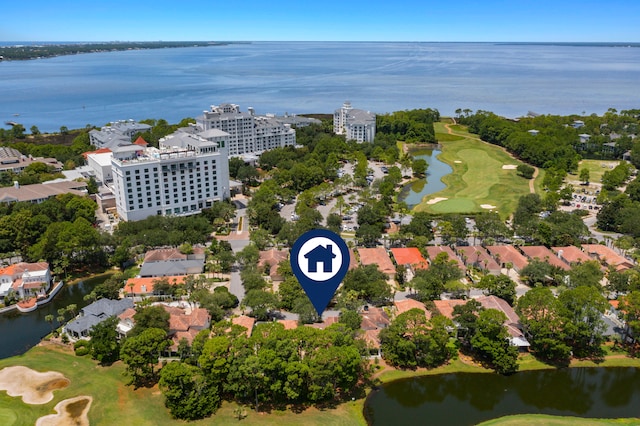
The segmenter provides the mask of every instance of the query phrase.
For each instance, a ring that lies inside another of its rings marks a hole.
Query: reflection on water
[[[364,414],[370,425],[416,425],[416,419],[429,419],[429,424],[456,425],[473,425],[490,419],[508,415],[531,413],[598,418],[640,417],[640,372],[634,368],[574,368],[570,369],[521,372],[508,377],[492,374],[475,374],[465,373],[429,376],[392,382],[371,393],[365,404]]]
[[[428,164],[427,173],[426,178],[417,180],[404,186],[398,196],[398,201],[404,201],[410,209],[421,203],[422,199],[426,196],[443,190],[446,186],[442,181],[442,177],[452,172],[452,168],[447,164],[441,161],[436,157],[442,152],[437,149],[422,149],[420,150],[411,151],[411,155],[416,159],[424,159]]]

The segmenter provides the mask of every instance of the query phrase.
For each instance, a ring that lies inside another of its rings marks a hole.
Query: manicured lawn
[[[479,426],[575,426],[589,426],[612,425],[638,425],[638,419],[595,419],[572,417],[560,417],[547,415],[531,414],[521,415],[509,416],[491,420],[486,422],[480,423]]]
[[[108,367],[100,367],[88,357],[76,357],[73,353],[51,347],[37,346],[23,355],[0,360],[0,369],[11,365],[22,365],[38,371],[59,371],[71,381],[67,388],[55,391],[53,400],[44,405],[31,405],[23,403],[20,398],[9,397],[4,391],[0,391],[0,424],[4,426],[33,425],[38,418],[54,412],[53,407],[61,400],[87,394],[94,398],[89,413],[90,425],[174,425],[187,423],[172,419],[164,405],[164,400],[158,387],[134,389],[126,385],[125,366],[120,362]],[[257,413],[251,408],[246,409],[247,417],[240,422],[234,416],[235,403],[224,403],[220,410],[210,418],[188,423],[194,425],[225,425],[237,423],[247,426],[256,425],[289,426],[300,425],[328,425],[343,426],[365,424],[362,412],[363,400],[358,400],[327,409],[309,408],[299,413],[288,411],[272,411],[268,413]]]
[[[414,209],[418,211],[425,211],[433,213],[468,213],[486,211],[481,205],[495,206],[495,210],[499,212],[506,217],[514,211],[521,196],[530,193],[529,181],[517,175],[515,169],[503,169],[504,165],[516,166],[522,163],[499,147],[478,140],[477,136],[469,134],[460,126],[451,126],[453,133],[449,135],[443,123],[435,123],[436,135],[444,135],[441,141],[442,149],[439,159],[450,165],[453,169],[453,173],[444,177],[443,181],[448,187],[443,190],[427,197]],[[448,199],[434,204],[427,204],[428,201],[439,197]]]
[[[580,184],[579,175],[580,171],[584,168],[588,169],[590,173],[590,182],[596,183],[600,183],[603,175],[605,171],[610,171],[620,163],[620,161],[606,160],[582,160],[579,164],[578,169],[575,175],[568,175],[566,179],[575,184]]]

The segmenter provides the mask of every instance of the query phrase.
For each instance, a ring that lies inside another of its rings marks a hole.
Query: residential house
[[[604,245],[596,244],[582,244],[583,249],[591,258],[599,261],[608,267],[614,267],[617,271],[621,271],[633,268],[634,262],[617,253],[612,249]]]
[[[430,262],[432,262],[436,258],[438,254],[445,252],[451,262],[451,260],[455,261],[458,267],[464,275],[466,272],[466,268],[463,262],[455,253],[449,246],[427,246],[426,249]]]
[[[564,271],[568,271],[571,269],[569,265],[558,257],[555,253],[548,248],[544,246],[523,246],[519,248],[530,260],[536,259],[548,263],[553,266],[561,269]]]
[[[33,157],[24,155],[19,151],[13,148],[7,147],[0,147],[0,173],[6,172],[10,172],[15,174],[19,174],[23,172],[25,168],[34,163],[41,163],[51,167],[58,172],[63,169],[63,164],[58,161],[54,158]]]
[[[275,248],[270,249],[265,251],[260,251],[259,255],[258,266],[260,269],[264,269],[268,265],[269,267],[267,272],[265,269],[265,273],[268,274],[272,281],[277,282],[281,281],[285,278],[278,273],[278,269],[281,263],[282,262],[287,260],[289,255],[288,249],[279,250]]]
[[[515,271],[520,271],[529,263],[526,257],[513,246],[511,245],[497,245],[493,246],[487,246],[486,249],[492,256],[499,263],[501,267],[506,268],[507,263],[510,263],[512,267]]]
[[[294,329],[298,327],[298,321],[290,319],[286,319],[282,320],[278,320],[277,322],[283,325],[285,330],[287,330]]]
[[[13,292],[21,299],[32,297],[44,297],[52,284],[52,278],[48,262],[29,263],[21,262],[0,269],[0,298],[4,298]]]
[[[306,324],[304,325],[310,327],[323,330],[324,329],[330,326],[335,323],[339,322],[339,316],[337,315],[331,314],[329,315],[325,313],[322,317],[322,322],[318,323]]]
[[[488,296],[482,296],[475,299],[486,309],[495,309],[504,313],[506,317],[505,323],[504,324],[508,332],[511,345],[516,346],[520,349],[528,348],[530,345],[526,339],[523,332],[519,317],[514,310],[505,300],[492,295]]]
[[[448,318],[453,320],[453,311],[455,307],[466,304],[467,300],[455,299],[449,299],[445,300],[433,300],[434,304],[438,312],[442,315]]]
[[[476,268],[485,270],[494,275],[500,275],[501,271],[501,267],[491,255],[487,251],[483,246],[459,246],[455,248],[459,256],[463,261],[466,267],[472,266]]]
[[[256,320],[254,318],[244,315],[240,315],[231,319],[232,324],[241,326],[245,328],[247,337],[251,337]]]
[[[133,302],[130,298],[116,300],[104,299],[100,299],[81,309],[80,314],[73,320],[69,322],[63,327],[63,331],[71,338],[75,340],[79,339],[88,338],[92,327],[100,323],[113,316],[118,316],[126,310],[134,306]]]
[[[182,307],[160,304],[170,315],[169,322],[169,328],[168,337],[173,341],[170,350],[172,355],[176,353],[178,348],[179,342],[184,338],[190,346],[196,335],[201,331],[209,328],[211,321],[211,317],[207,310],[203,308],[193,308],[187,304]]]
[[[162,279],[166,279],[171,285],[179,285],[183,283],[186,277],[187,276],[181,275],[179,276],[153,277],[137,278],[131,278],[127,280],[122,291],[125,297],[129,297],[134,296],[134,297],[149,296],[154,294],[154,289],[156,282]]]
[[[551,247],[552,251],[556,254],[558,258],[566,264],[570,266],[592,260],[589,256],[577,247],[573,246],[566,246],[564,247]]]
[[[385,274],[388,278],[391,281],[395,280],[396,269],[387,252],[383,247],[377,247],[373,248],[357,248],[361,265],[365,266],[373,264],[377,266],[378,270]]]
[[[193,254],[183,254],[177,248],[153,250],[146,253],[139,275],[143,278],[148,277],[157,277],[174,276],[194,274],[199,274],[203,272],[205,259],[204,247],[193,247]]]
[[[394,305],[396,312],[395,311],[396,316],[397,316],[412,309],[419,309],[424,311],[426,319],[431,319],[431,312],[426,308],[425,304],[416,300],[412,299],[404,299],[402,300],[398,300],[394,301]]]
[[[380,330],[381,330],[389,326],[390,320],[387,314],[383,308],[365,306],[360,313],[362,319],[361,328],[364,332],[362,336],[366,343],[370,353],[378,356],[381,354],[380,349],[381,349],[379,336]]]
[[[390,249],[393,259],[397,266],[405,268],[404,269],[405,282],[411,281],[417,270],[422,269],[428,269],[428,262],[422,255],[418,248],[414,247],[410,247],[408,248],[392,248]]]

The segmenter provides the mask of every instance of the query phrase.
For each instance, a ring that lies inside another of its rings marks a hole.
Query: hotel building
[[[353,109],[350,102],[346,101],[340,109],[335,110],[333,122],[334,126],[334,133],[340,135],[345,135],[347,140],[354,140],[358,142],[373,142],[375,137],[376,129],[376,115],[367,111],[357,109]]]

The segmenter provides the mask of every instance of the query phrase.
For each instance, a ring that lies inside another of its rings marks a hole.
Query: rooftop
[[[523,246],[519,248],[531,259],[537,259],[548,263],[553,266],[560,268],[566,271],[570,269],[569,265],[556,256],[550,249],[544,246]]]
[[[396,270],[386,250],[382,247],[377,247],[373,248],[358,248],[357,250],[360,257],[360,263],[365,266],[368,265],[375,264],[381,272],[388,275],[395,274]]]

